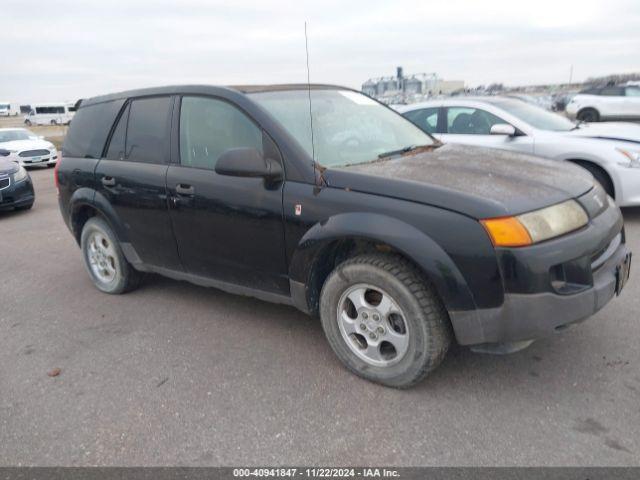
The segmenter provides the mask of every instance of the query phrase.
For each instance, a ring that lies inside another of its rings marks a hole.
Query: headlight
[[[17,172],[13,174],[14,182],[19,182],[24,180],[28,177],[28,173],[24,167],[20,166],[18,171]]]
[[[518,247],[530,245],[554,238],[578,229],[582,227],[588,223],[588,217],[584,209],[574,200],[569,200],[562,203],[516,216],[481,220],[482,224],[488,233],[494,246],[507,247]]]
[[[632,168],[640,168],[640,150],[635,150],[623,148],[617,148],[617,150],[625,156],[629,160],[629,164],[622,164],[625,166]]]

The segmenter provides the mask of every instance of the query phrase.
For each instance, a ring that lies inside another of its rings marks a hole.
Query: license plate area
[[[629,278],[630,274],[631,260],[632,254],[628,253],[625,258],[623,262],[616,267],[616,295],[620,295]]]

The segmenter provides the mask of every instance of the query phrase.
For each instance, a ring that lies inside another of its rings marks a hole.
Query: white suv
[[[566,108],[566,113],[572,118],[587,122],[594,122],[604,120],[640,120],[640,86],[631,85],[629,86],[610,86],[587,89],[576,95],[569,103]]]

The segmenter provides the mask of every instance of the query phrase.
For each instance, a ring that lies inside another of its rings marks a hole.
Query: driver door
[[[442,142],[447,143],[461,144],[517,151],[525,153],[534,153],[534,143],[532,137],[524,135],[509,136],[505,135],[490,135],[491,126],[498,124],[510,124],[493,114],[481,109],[463,106],[451,106],[444,109],[445,120],[444,125],[445,131],[440,138]]]

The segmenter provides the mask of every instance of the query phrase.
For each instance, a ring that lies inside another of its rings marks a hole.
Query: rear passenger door
[[[254,148],[283,164],[276,145],[249,116],[233,104],[223,99],[200,96],[183,96],[178,117],[174,122],[178,129],[179,149],[173,149],[177,156],[168,171],[167,184],[171,200],[171,216],[182,262],[186,271],[191,274],[224,282],[277,293],[289,293],[289,286],[286,265],[282,211],[282,182],[267,186],[264,179],[220,175],[215,172],[215,166],[220,155],[230,149],[243,147]]]
[[[113,209],[126,238],[120,240],[131,245],[144,264],[180,271],[181,266],[168,212],[166,185],[166,176],[170,154],[171,113],[174,99],[168,95],[133,99],[126,104],[114,128],[105,156],[99,163],[95,171],[100,194],[104,196]]]

